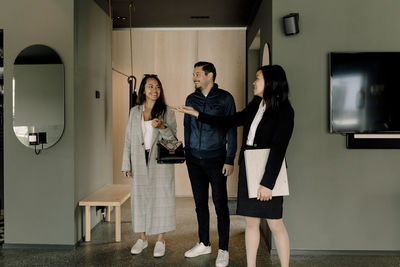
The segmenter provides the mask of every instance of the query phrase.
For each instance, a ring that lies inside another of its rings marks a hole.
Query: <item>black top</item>
[[[266,169],[260,184],[267,187],[272,190],[274,186],[282,164],[290,138],[291,138],[294,125],[294,110],[288,100],[275,109],[267,108],[257,128],[253,146],[258,149],[270,148],[270,152],[266,166]],[[242,145],[239,158],[239,166],[243,158],[244,152],[250,127],[257,112],[262,98],[256,95],[245,109],[230,116],[214,116],[200,112],[197,120],[216,126],[223,127],[244,126],[243,133]]]

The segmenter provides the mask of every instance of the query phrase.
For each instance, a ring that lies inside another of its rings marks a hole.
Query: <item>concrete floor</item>
[[[82,243],[74,250],[30,249],[0,249],[0,266],[177,266],[181,267],[188,266],[214,266],[216,256],[218,248],[218,238],[214,208],[210,202],[211,216],[211,226],[210,237],[212,248],[212,254],[190,259],[184,258],[184,252],[192,247],[197,241],[197,224],[193,200],[189,198],[177,198],[177,230],[166,235],[166,255],[162,258],[153,258],[153,250],[156,236],[149,236],[149,246],[142,254],[135,256],[130,255],[130,248],[139,236],[131,231],[129,200],[122,208],[122,241],[118,243],[114,242],[114,223],[102,222],[92,230],[92,241],[88,243]],[[365,266],[378,267],[391,266],[400,267],[400,256],[299,256],[291,256],[290,266],[302,267],[337,266]],[[241,216],[231,216],[230,246],[230,266],[246,266],[244,235],[245,222]],[[261,239],[257,260],[257,266],[267,267],[272,266],[279,266],[279,258],[275,255],[270,256],[267,250],[265,242]]]

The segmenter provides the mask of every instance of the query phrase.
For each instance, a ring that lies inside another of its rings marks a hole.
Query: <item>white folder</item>
[[[265,172],[267,162],[270,151],[270,149],[254,149],[250,150],[245,150],[244,153],[247,181],[248,192],[249,198],[256,198],[260,183]],[[288,181],[285,158],[282,163],[281,169],[278,176],[274,187],[272,191],[272,196],[289,196],[289,190]]]

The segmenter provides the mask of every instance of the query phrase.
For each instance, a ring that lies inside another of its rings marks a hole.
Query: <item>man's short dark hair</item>
[[[197,62],[194,66],[194,68],[198,67],[202,67],[202,69],[205,73],[207,76],[209,72],[213,73],[213,80],[215,83],[216,75],[216,70],[215,66],[211,63],[210,62],[200,61],[201,62]]]

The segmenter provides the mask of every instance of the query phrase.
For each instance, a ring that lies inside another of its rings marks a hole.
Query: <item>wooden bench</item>
[[[105,220],[109,222],[110,220],[110,211],[111,207],[115,207],[115,238],[116,242],[121,242],[121,206],[130,196],[130,184],[110,184],[104,186],[95,192],[91,194],[79,202],[79,206],[85,206],[85,241],[87,242],[91,240],[91,225],[90,206],[106,206],[106,216]]]

